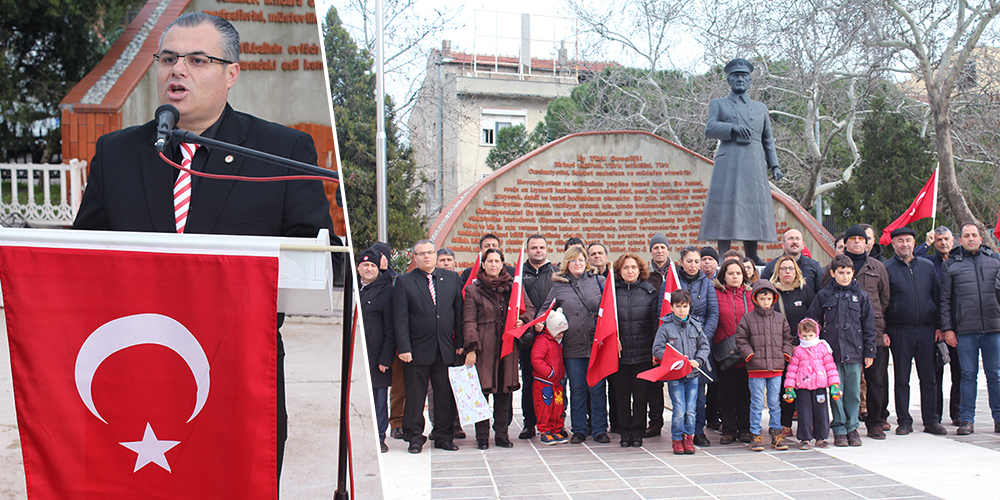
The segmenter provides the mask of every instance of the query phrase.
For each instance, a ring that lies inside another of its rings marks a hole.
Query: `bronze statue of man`
[[[720,256],[729,249],[731,240],[743,240],[745,254],[758,265],[764,265],[764,261],[757,255],[757,241],[777,242],[774,209],[767,176],[769,170],[776,182],[782,178],[777,157],[767,108],[763,103],[750,99],[747,93],[751,80],[752,64],[742,57],[729,62],[725,67],[731,92],[726,98],[711,100],[705,127],[706,136],[720,141],[715,157],[715,164],[700,227],[698,239],[704,241],[717,241]]]

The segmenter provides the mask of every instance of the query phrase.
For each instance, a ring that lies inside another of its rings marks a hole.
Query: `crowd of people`
[[[811,258],[800,231],[791,228],[782,235],[782,255],[761,266],[736,250],[689,247],[678,249],[679,261],[669,262],[670,242],[659,232],[649,239],[649,260],[633,252],[611,257],[605,244],[568,238],[559,264],[549,261],[547,238],[535,234],[526,240],[520,292],[524,310],[517,319],[517,327],[553,311],[513,343],[512,353],[501,356],[506,317],[516,269],[507,264],[496,235],[483,235],[477,269],[456,274],[454,252],[423,239],[412,247],[416,268],[399,276],[388,266],[389,248],[380,244],[360,254],[357,273],[382,451],[387,451],[386,436],[407,440],[410,453],[420,453],[428,437],[439,450],[458,450],[455,440],[465,438],[447,375],[448,367],[463,364],[476,367],[483,393],[492,399],[493,445],[506,449],[514,445],[507,432],[513,417],[512,397],[520,389],[523,423],[518,439],[539,438],[542,444],[609,442],[616,433],[621,447],[642,447],[644,438],[660,437],[664,424],[664,382],[651,382],[640,376],[677,351],[691,372],[666,384],[673,414],[669,428],[674,454],[683,455],[711,445],[704,428],[719,431],[721,446],[743,441],[754,451],[788,449],[788,438],[795,437],[800,448],[826,447],[831,434],[833,446],[862,446],[860,427],[864,422],[867,437],[881,441],[889,430],[889,360],[892,356],[897,436],[912,433],[914,421],[909,411],[911,366],[917,365],[922,431],[940,436],[950,432],[942,425],[944,369],[950,365],[949,415],[958,435],[973,433],[980,352],[996,431],[1000,433],[1000,258],[984,241],[976,224],[964,224],[957,245],[949,227],[936,227],[918,247],[914,230],[904,227],[891,232],[893,256],[885,259],[872,226],[854,225],[836,238],[836,254],[826,267]],[[616,287],[619,363],[615,373],[592,384],[587,378],[603,290]],[[490,419],[475,423],[476,446],[490,448]],[[428,396],[433,431],[425,438],[423,408]],[[676,280],[677,290],[669,294],[667,280]]]

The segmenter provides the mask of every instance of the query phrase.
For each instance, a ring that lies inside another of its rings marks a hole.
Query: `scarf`
[[[845,250],[844,254],[851,258],[854,266],[854,271],[856,275],[867,261],[868,255],[866,254],[855,254],[848,252]]]

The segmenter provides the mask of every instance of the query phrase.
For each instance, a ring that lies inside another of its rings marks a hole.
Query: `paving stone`
[[[470,499],[491,498],[495,499],[497,497],[496,490],[492,487],[481,487],[469,488],[463,487],[461,488],[441,488],[432,490],[432,497],[438,499]]]
[[[432,478],[431,482],[432,488],[485,487],[493,488],[493,479],[488,476],[477,476],[479,477],[455,478]]]
[[[861,496],[844,489],[824,489],[826,490],[802,491],[793,492],[787,490],[782,492],[796,500],[845,500],[849,499],[862,498]]]
[[[815,490],[834,489],[835,485],[824,479],[816,478],[812,478],[808,479],[779,480],[781,491],[787,493]]]
[[[803,469],[810,473],[820,477],[844,477],[870,475],[873,474],[871,471],[855,465],[842,465],[838,466],[818,467],[811,467],[807,469]]]
[[[575,499],[577,492],[594,491],[602,491],[615,490],[627,488],[626,484],[622,479],[615,478],[613,479],[589,480],[577,481],[561,481],[565,489],[573,494]]]
[[[603,469],[605,470],[586,471],[561,472],[556,476],[560,482],[568,482],[594,480],[607,479],[618,479],[618,475],[616,475],[616,471],[609,469]]]
[[[643,497],[650,500],[657,499],[683,499],[706,498],[711,498],[704,490],[696,486],[663,486],[665,487],[639,488],[636,489]]]
[[[491,461],[489,465],[493,475],[498,477],[519,476],[536,473],[546,470],[542,463],[535,465],[496,465]]]
[[[811,471],[800,469],[793,469],[777,471],[747,471],[742,469],[755,479],[763,481],[779,481],[795,479],[812,479],[816,477]]]
[[[497,476],[493,478],[497,486],[514,486],[532,484],[542,484],[555,481],[552,475],[543,469],[540,471],[536,469],[534,473],[508,476]]]
[[[753,498],[756,498],[755,494],[760,493],[776,493],[781,491],[780,483],[772,486],[761,482],[753,481],[752,482],[713,484],[700,485],[700,486],[713,495],[719,496],[724,495],[736,495],[749,496],[753,494]]]
[[[654,467],[632,468],[616,468],[615,471],[621,476],[625,478],[632,477],[665,477],[678,476],[678,473],[674,469],[661,465]]]
[[[631,490],[609,490],[607,491],[590,491],[586,492],[572,493],[572,500],[630,500],[634,499],[638,500],[643,498]]]
[[[489,471],[485,466],[480,467],[459,469],[458,468],[432,471],[432,478],[448,478],[471,477],[489,477]]]
[[[724,483],[745,482],[750,480],[746,475],[740,472],[725,472],[717,473],[709,472],[711,473],[697,474],[689,474],[685,476],[697,484],[715,484]]]
[[[912,487],[902,484],[896,484],[892,485],[864,487],[859,487],[851,488],[851,491],[870,499],[909,498],[938,498],[927,495],[927,493]]]
[[[548,495],[563,495],[563,489],[554,480],[544,483],[508,485],[506,486],[498,486],[499,493],[502,499],[509,495],[533,496],[535,498],[541,498]]]

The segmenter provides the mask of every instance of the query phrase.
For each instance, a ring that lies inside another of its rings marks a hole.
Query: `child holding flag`
[[[687,357],[692,370],[706,364],[710,349],[709,344],[700,324],[696,319],[690,317],[691,294],[681,288],[671,293],[671,313],[662,318],[663,323],[657,331],[652,352],[655,364],[664,359],[666,349],[672,349]],[[699,374],[693,371],[681,379],[668,381],[668,386],[673,408],[671,431],[673,454],[695,454],[693,439]]]
[[[561,342],[568,325],[561,307],[549,313],[544,323],[546,328],[538,334],[531,349],[531,363],[535,381],[532,385],[533,401],[541,443],[547,445],[561,444],[570,441],[564,427],[565,398],[562,380],[565,375]]]

